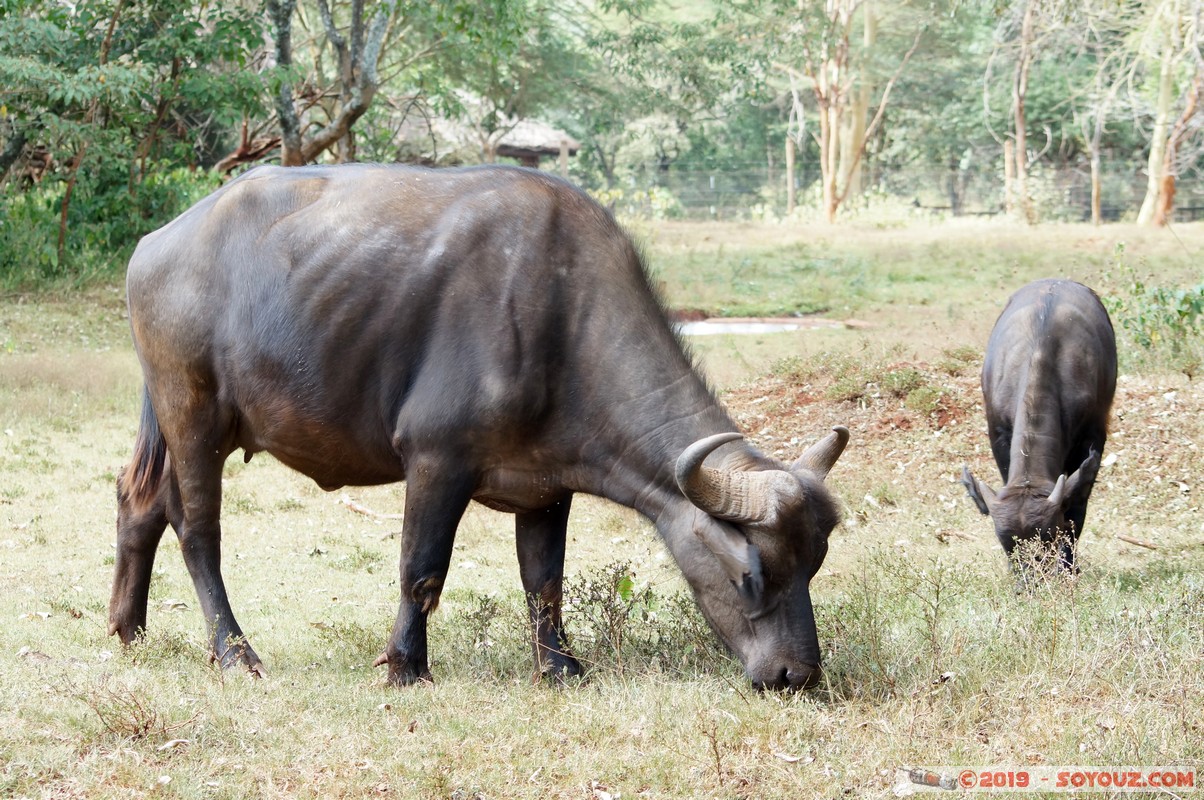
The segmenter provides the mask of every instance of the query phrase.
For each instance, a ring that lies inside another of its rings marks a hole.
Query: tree
[[[731,118],[730,109],[750,97],[758,97],[762,83],[755,64],[741,51],[738,32],[722,10],[713,18],[701,10],[668,14],[665,8],[644,0],[613,0],[600,4],[614,16],[594,18],[589,42],[618,83],[601,87],[601,100],[611,96],[619,103],[620,119],[610,121],[606,128],[612,153],[650,153],[655,156],[654,177],[659,183],[685,153],[695,151],[696,140],[713,139],[712,132],[725,127]],[[628,168],[646,169],[650,164],[629,164]]]
[[[0,7],[0,105],[3,167],[6,171],[26,153],[37,150],[44,164],[52,165],[46,180],[59,210],[54,246],[42,249],[37,259],[61,266],[71,250],[70,230],[77,223],[92,231],[98,247],[116,250],[141,232],[163,200],[146,181],[153,170],[198,162],[208,140],[233,117],[252,104],[259,87],[254,75],[234,68],[256,44],[257,28],[240,8],[212,7],[183,0],[102,0],[76,5],[40,0],[17,0]]]
[[[913,192],[917,203],[937,190],[944,195],[943,202],[955,216],[963,213],[977,184],[988,184],[996,175],[999,149],[990,131],[1006,124],[1005,117],[997,113],[984,125],[981,88],[983,66],[991,51],[994,27],[989,16],[979,5],[964,2],[931,20],[923,48],[918,50],[896,86],[888,118],[876,147],[875,161],[886,175],[893,176],[892,189]]]
[[[992,72],[996,60],[1012,59],[1012,71],[1009,89],[1011,133],[1002,139],[1005,180],[1005,205],[1008,215],[1015,214],[1031,225],[1039,221],[1028,183],[1029,170],[1052,144],[1052,136],[1047,129],[1045,149],[1036,153],[1030,151],[1028,142],[1030,77],[1039,52],[1047,53],[1056,48],[1070,9],[1063,0],[1016,0],[1001,10],[994,49],[988,62],[984,79],[984,111],[990,117],[990,96]]]
[[[1146,192],[1138,216],[1138,224],[1165,225],[1169,220],[1173,207],[1180,153],[1197,129],[1195,118],[1200,110],[1200,95],[1204,77],[1204,58],[1201,54],[1201,0],[1158,0],[1149,5],[1149,12],[1138,38],[1138,58],[1158,64],[1154,110],[1154,122],[1150,136]]]
[[[748,0],[734,5],[728,16],[739,27],[742,46],[752,45],[768,73],[783,79],[791,107],[788,155],[802,145],[806,126],[808,97],[813,103],[817,131],[812,135],[818,147],[824,218],[831,222],[858,182],[857,176],[867,146],[883,122],[893,88],[919,46],[927,26],[926,21],[905,13],[905,4],[892,5],[894,29],[907,31],[900,51],[879,38],[879,7],[864,0],[827,0],[823,4],[794,0]]]
[[[559,4],[540,0],[479,0],[456,7],[456,34],[440,63],[445,87],[434,99],[437,108],[471,126],[483,161],[493,162],[500,140],[520,122],[556,107],[571,89],[584,86],[579,67],[583,57],[579,43],[571,37]]]
[[[1124,57],[1123,39],[1127,32],[1124,4],[1103,3],[1087,4],[1083,8],[1082,45],[1094,65],[1092,77],[1080,96],[1072,98],[1074,110],[1089,157],[1091,180],[1091,220],[1094,225],[1102,225],[1102,167],[1104,138],[1109,120],[1123,85],[1132,76],[1131,61]]]
[[[283,79],[275,97],[282,138],[281,164],[287,167],[310,163],[325,151],[341,144],[339,160],[354,159],[354,142],[351,136],[352,125],[369,109],[379,85],[378,64],[386,37],[395,19],[397,4],[378,6],[370,19],[366,19],[363,0],[352,0],[345,26],[338,25],[328,0],[316,0],[327,46],[333,50],[336,62],[334,88],[308,86],[302,99],[307,105],[299,112],[293,84]],[[297,0],[268,0],[267,8],[275,30],[276,63],[286,76],[294,65],[292,27]],[[303,125],[302,117],[327,97],[328,92],[337,93],[333,109],[326,109],[326,124]]]

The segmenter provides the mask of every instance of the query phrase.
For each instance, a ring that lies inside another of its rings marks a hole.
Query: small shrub
[[[338,621],[311,625],[318,631],[318,638],[336,652],[340,653],[350,663],[370,663],[384,646],[387,628],[379,625],[367,625],[355,622]]]
[[[530,629],[525,601],[519,592],[497,597],[472,591],[463,591],[449,596],[444,604],[451,612],[433,628],[431,635],[442,639],[430,648],[434,654],[454,654],[448,666],[476,677],[485,676],[496,679],[513,679],[531,669]]]
[[[655,672],[690,675],[728,668],[733,662],[698,610],[692,598],[686,594],[660,595],[650,586],[641,586],[629,564],[619,562],[566,582],[564,616],[574,652],[588,669],[627,675]]]
[[[952,377],[957,377],[965,374],[980,364],[983,354],[975,347],[968,345],[962,345],[956,347],[943,350],[942,357],[935,366],[940,371]]]
[[[824,392],[825,399],[836,401],[845,401],[850,402],[858,400],[866,396],[869,387],[864,375],[857,373],[838,377]]]
[[[684,214],[681,204],[671,191],[662,187],[653,186],[646,189],[634,189],[628,190],[618,187],[591,192],[595,199],[603,205],[611,209],[618,217],[648,220],[661,220],[679,218]]]
[[[132,662],[139,665],[160,667],[188,663],[195,664],[207,662],[209,650],[207,645],[196,640],[183,633],[166,629],[162,626],[141,632],[131,646],[124,651]]]
[[[135,740],[150,738],[168,738],[169,734],[187,727],[195,722],[196,714],[186,719],[173,719],[173,714],[160,709],[144,693],[127,688],[113,686],[108,676],[103,676],[96,684],[83,690],[72,691],[73,695],[96,714],[105,732],[120,739]]]
[[[939,409],[943,394],[941,390],[930,386],[920,386],[909,391],[904,401],[906,407],[915,412],[926,416],[934,413]]]
[[[836,353],[822,353],[810,358],[792,356],[779,360],[770,368],[773,374],[793,384],[803,384],[820,379],[825,380],[845,375],[859,370],[859,362],[849,355]]]
[[[1102,297],[1117,330],[1122,357],[1132,362],[1129,366],[1153,370],[1168,369],[1182,373],[1190,379],[1204,373],[1204,284],[1183,288],[1148,285],[1124,259],[1124,246],[1118,244],[1114,257],[1114,272],[1107,275],[1105,280],[1116,283],[1112,291]]]
[[[882,390],[896,397],[906,397],[912,392],[925,386],[926,378],[920,370],[914,367],[906,366],[887,371],[878,379],[878,383]]]

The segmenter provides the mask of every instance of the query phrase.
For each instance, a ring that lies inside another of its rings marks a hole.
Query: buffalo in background
[[[1070,280],[1045,279],[1028,284],[1012,295],[989,336],[981,379],[990,445],[1004,484],[997,493],[963,467],[962,482],[982,513],[992,518],[997,536],[1009,558],[1021,541],[1040,541],[1051,556],[1056,551],[1060,567],[1074,570],[1075,545],[1082,532],[1087,507],[1102,456],[1117,379],[1117,355],[1114,331],[1106,310],[1092,289]]]

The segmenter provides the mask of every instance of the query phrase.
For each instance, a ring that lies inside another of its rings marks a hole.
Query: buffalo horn
[[[703,463],[708,455],[722,445],[743,438],[739,433],[729,432],[714,435],[697,441],[682,452],[676,463],[676,480],[683,494],[698,508],[718,519],[736,522],[751,522],[767,519],[776,497],[772,486],[778,476],[776,471],[722,471],[704,467]]]
[[[1053,489],[1050,494],[1047,501],[1051,506],[1061,507],[1065,495],[1066,477],[1063,473],[1058,478]]]
[[[850,433],[845,426],[835,426],[829,434],[806,450],[793,465],[792,469],[807,469],[823,480],[847,445]]]

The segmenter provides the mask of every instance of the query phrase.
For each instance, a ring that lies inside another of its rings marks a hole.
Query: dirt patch
[[[764,452],[789,463],[834,425],[845,425],[852,433],[849,447],[830,480],[845,507],[844,546],[834,549],[831,570],[841,571],[862,552],[890,541],[901,517],[920,521],[931,544],[974,558],[993,551],[989,525],[967,499],[959,481],[963,464],[995,487],[1001,481],[989,447],[976,365],[955,376],[922,362],[892,362],[879,368],[897,373],[907,369],[936,402],[918,410],[907,399],[875,385],[873,369],[863,391],[854,399],[832,399],[833,388],[844,389],[847,376],[819,371],[761,377],[724,393],[722,399],[751,441]],[[1122,376],[1118,385],[1110,434],[1089,512],[1085,540],[1095,558],[1116,559],[1116,564],[1136,563],[1146,553],[1125,543],[1127,537],[1153,543],[1163,551],[1182,552],[1204,546],[1204,530],[1198,518],[1204,475],[1204,384],[1176,376],[1144,377]]]
[[[880,369],[883,375],[908,373],[932,399],[928,404],[915,399],[917,392],[898,394],[876,383],[873,372],[867,373],[855,400],[832,399],[833,390],[844,388],[838,375],[810,375],[802,382],[789,376],[769,375],[733,389],[724,397],[732,411],[752,428],[786,441],[806,433],[803,428],[841,424],[879,433],[895,430],[941,431],[964,421],[981,405],[977,374],[953,376],[940,371],[926,363],[896,361]]]

